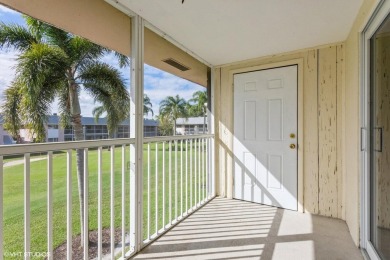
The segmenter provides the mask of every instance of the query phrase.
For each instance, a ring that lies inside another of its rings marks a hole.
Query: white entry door
[[[234,198],[293,210],[297,210],[297,98],[297,66],[288,66],[234,75],[234,153],[235,160],[234,177]]]

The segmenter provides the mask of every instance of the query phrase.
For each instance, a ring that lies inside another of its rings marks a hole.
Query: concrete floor
[[[242,201],[216,198],[140,252],[134,259],[259,259],[285,259],[290,260],[297,259],[301,260],[308,259],[350,259],[357,260],[363,258],[359,250],[354,244],[344,221],[271,207]]]

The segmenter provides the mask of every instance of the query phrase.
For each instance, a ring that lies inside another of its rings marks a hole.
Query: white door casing
[[[234,157],[234,198],[294,210],[298,209],[297,197],[298,193],[297,181],[298,175],[298,154],[297,150],[298,122],[297,93],[298,89],[297,66],[290,66],[243,73],[234,75],[234,141],[233,145]],[[295,144],[295,149],[289,146]]]

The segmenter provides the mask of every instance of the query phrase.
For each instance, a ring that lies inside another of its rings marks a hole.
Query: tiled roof
[[[205,120],[204,117],[191,117],[187,118],[179,118],[176,120],[176,124],[179,125],[203,125]],[[207,123],[207,118],[206,120],[206,125]]]

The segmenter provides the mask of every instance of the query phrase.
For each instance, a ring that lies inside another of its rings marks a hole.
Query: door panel
[[[234,168],[234,198],[290,209],[297,210],[297,148],[290,148],[290,144],[297,145],[297,66],[283,67],[234,75]]]
[[[371,80],[370,95],[371,99],[370,118],[370,131],[371,135],[370,158],[370,211],[371,215],[370,228],[370,241],[382,259],[390,259],[390,162],[390,34],[390,18],[387,18],[384,24],[375,34],[371,40],[372,53],[371,68]]]

